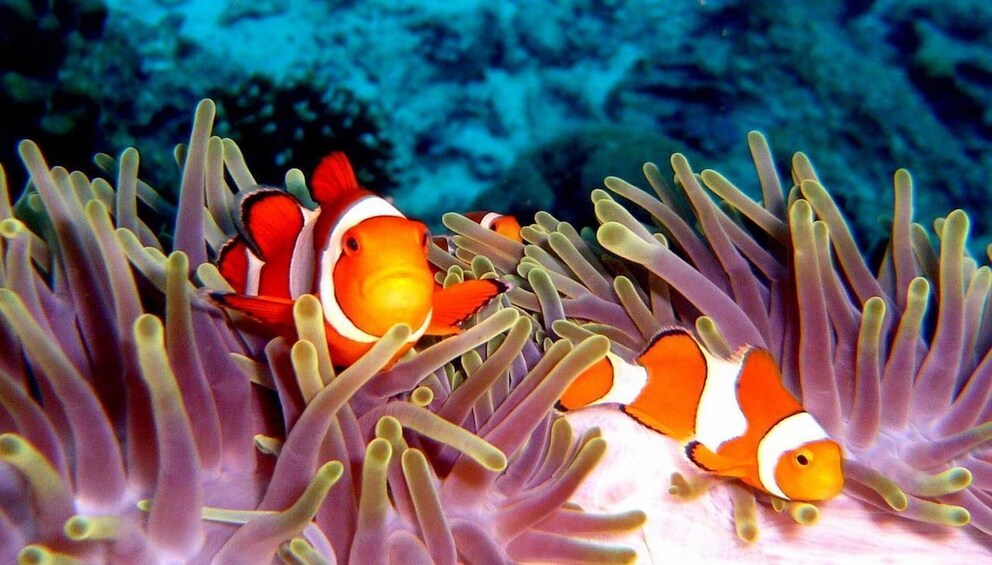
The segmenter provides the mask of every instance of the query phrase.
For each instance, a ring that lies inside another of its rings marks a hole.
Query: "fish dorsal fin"
[[[427,335],[448,335],[461,332],[459,325],[477,312],[497,296],[510,288],[504,283],[496,279],[482,279],[461,282],[442,289],[435,290],[433,301],[433,311],[430,325],[426,331]]]
[[[237,235],[230,239],[220,248],[216,262],[219,272],[237,293],[244,293],[247,285],[248,259],[247,255],[248,246],[243,236]]]
[[[313,199],[320,204],[332,202],[347,194],[362,191],[359,185],[349,160],[343,152],[333,152],[322,159],[313,174],[311,181]]]
[[[638,364],[646,367],[654,364],[661,363],[670,364],[674,359],[683,358],[687,355],[697,358],[702,356],[700,345],[690,333],[684,328],[673,327],[662,330],[655,335],[636,360]]]
[[[801,403],[783,386],[779,366],[768,350],[756,348],[749,348],[741,356],[741,369],[737,386],[737,394],[741,409],[748,419],[750,426],[754,429],[763,431],[769,429],[787,415],[803,410]]]
[[[292,195],[277,189],[264,189],[252,193],[245,197],[241,205],[242,222],[244,231],[257,256],[267,262],[277,257],[291,254],[295,245],[296,239],[304,225],[304,217],[300,204]]]

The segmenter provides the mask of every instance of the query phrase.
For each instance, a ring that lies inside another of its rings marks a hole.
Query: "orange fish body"
[[[712,355],[685,330],[672,328],[657,335],[632,365],[612,354],[577,378],[561,397],[559,405],[566,410],[597,404],[619,404],[624,412],[645,426],[682,442],[689,460],[704,471],[739,479],[745,483],[786,500],[816,501],[829,499],[839,493],[843,485],[840,447],[782,385],[777,365],[766,350],[747,348],[737,358],[728,360]]]
[[[411,336],[397,357],[410,348],[422,335],[446,335],[459,332],[459,325],[507,287],[497,280],[474,280],[436,289],[426,257],[430,236],[424,223],[408,219],[391,204],[359,186],[347,157],[335,152],[321,161],[312,178],[312,194],[319,208],[309,211],[287,192],[268,188],[251,193],[242,203],[242,225],[244,234],[235,236],[222,247],[217,262],[219,270],[236,292],[212,294],[215,300],[226,307],[246,312],[279,334],[295,335],[292,311],[294,300],[305,293],[313,293],[321,300],[329,350],[335,365],[348,366],[366,352],[393,324],[405,323],[412,329]]]

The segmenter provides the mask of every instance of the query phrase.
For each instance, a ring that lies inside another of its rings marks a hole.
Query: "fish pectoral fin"
[[[425,334],[437,336],[455,334],[461,331],[459,325],[481,309],[497,296],[508,289],[508,285],[496,279],[468,280],[442,289],[435,290],[433,297],[433,310],[430,324]]]
[[[687,443],[685,447],[685,452],[690,461],[699,468],[705,471],[723,476],[740,478],[746,475],[746,466],[739,461],[726,457],[715,452],[697,441],[694,440]]]
[[[209,295],[214,301],[226,308],[234,309],[245,313],[264,323],[281,328],[294,328],[293,308],[295,301],[291,299],[283,298],[256,296],[248,296],[236,293],[214,292]]]

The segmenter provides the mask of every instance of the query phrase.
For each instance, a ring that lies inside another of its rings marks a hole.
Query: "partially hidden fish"
[[[277,334],[296,335],[292,311],[295,299],[306,293],[316,294],[323,308],[328,345],[334,365],[347,367],[365,353],[394,324],[405,323],[413,330],[399,357],[423,335],[446,335],[459,333],[461,324],[508,287],[497,279],[470,280],[443,288],[436,287],[426,258],[431,236],[423,223],[407,218],[388,201],[361,187],[345,154],[336,152],[324,158],[313,173],[310,192],[318,207],[311,211],[286,191],[265,188],[247,195],[241,203],[242,234],[234,236],[218,252],[217,267],[236,292],[211,294],[219,304],[249,314]]]
[[[477,211],[465,213],[465,216],[483,227],[519,243],[523,243],[523,239],[521,235],[521,226],[515,216],[491,211]]]
[[[521,227],[515,216],[488,211],[475,211],[463,214],[468,218],[482,227],[518,243],[523,243],[521,232]],[[454,246],[449,235],[433,236],[434,243],[444,252],[454,253]]]
[[[577,378],[560,398],[559,407],[566,411],[597,404],[616,404],[624,412],[646,427],[682,442],[687,457],[699,469],[718,475],[737,478],[749,485],[786,500],[814,501],[830,499],[840,492],[844,484],[841,447],[782,385],[779,369],[770,352],[749,346],[730,360],[712,354],[684,329],[668,329],[657,335],[632,365],[612,353]]]

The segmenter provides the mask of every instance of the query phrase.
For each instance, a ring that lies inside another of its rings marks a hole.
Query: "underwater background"
[[[855,0],[793,3],[713,0],[532,2],[467,0],[450,2],[388,1],[6,0],[0,4],[0,163],[16,163],[15,143],[23,137],[35,138],[53,161],[86,171],[92,154],[139,146],[153,186],[175,181],[171,146],[189,130],[189,108],[206,95],[218,102],[219,133],[237,140],[261,182],[278,185],[291,165],[307,172],[332,148],[347,149],[367,187],[393,195],[400,209],[438,229],[441,212],[491,209],[531,216],[535,210],[553,208],[564,218],[586,226],[594,220],[584,194],[608,175],[637,179],[641,163],[681,151],[695,163],[722,171],[729,178],[750,178],[751,161],[740,141],[749,130],[760,130],[784,156],[800,150],[816,157],[825,183],[856,226],[861,248],[877,246],[891,206],[890,178],[897,166],[909,169],[921,190],[915,206],[926,219],[959,207],[972,211],[972,248],[981,250],[990,239],[988,171],[992,162],[992,9],[986,1]],[[25,179],[19,167],[9,167],[13,187]],[[756,182],[741,186],[755,196]]]
[[[553,563],[835,560],[910,562],[919,557],[978,562],[992,553],[992,208],[987,173],[992,163],[992,9],[983,1],[733,2],[729,1],[423,2],[386,1],[0,0],[0,461],[0,562],[430,563],[547,562]],[[498,277],[514,287],[453,338],[417,344],[416,354],[383,371],[409,331],[394,327],[356,364],[336,374],[323,341],[320,304],[300,298],[294,311],[298,340],[266,340],[221,315],[203,292],[228,285],[210,262],[238,225],[235,198],[262,183],[302,195],[317,160],[337,148],[348,153],[363,184],[439,233],[454,233],[455,255],[432,253],[445,282]],[[692,327],[710,349],[726,356],[745,344],[767,346],[781,365],[784,383],[845,447],[845,494],[821,506],[782,502],[732,483],[704,484],[689,475],[680,448],[620,415],[594,410],[564,416],[552,407],[566,386],[608,350],[631,359],[661,327]],[[474,210],[512,212],[525,224],[524,244],[504,241],[457,214]]]

